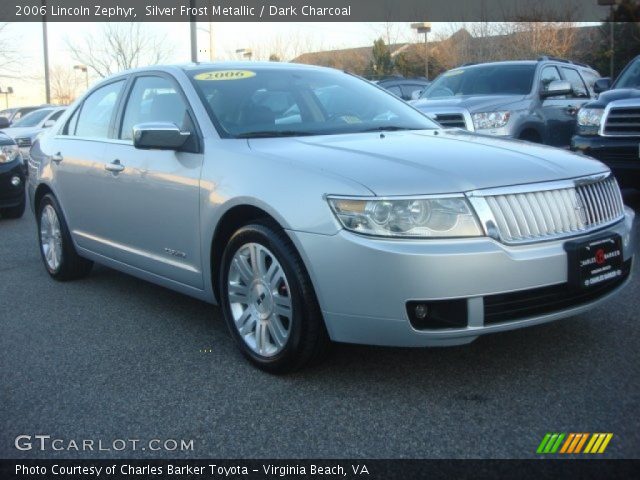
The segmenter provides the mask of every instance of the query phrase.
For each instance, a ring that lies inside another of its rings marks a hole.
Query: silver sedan
[[[597,161],[554,148],[482,136],[455,129],[444,129],[414,108],[376,86],[348,73],[309,66],[254,62],[143,68],[118,74],[99,83],[65,112],[55,126],[37,140],[31,150],[30,202],[37,218],[41,253],[47,271],[56,280],[73,280],[88,274],[94,261],[220,306],[235,342],[246,357],[261,369],[280,372],[298,368],[321,357],[330,341],[396,346],[431,346],[466,344],[482,334],[533,325],[581,313],[623,288],[631,272],[633,211],[623,205],[618,185],[607,167]]]

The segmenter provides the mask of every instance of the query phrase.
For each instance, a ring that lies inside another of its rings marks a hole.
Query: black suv
[[[0,132],[0,216],[7,218],[20,218],[24,213],[26,201],[25,190],[26,168],[17,145],[13,139],[6,135]]]
[[[571,149],[599,159],[610,167],[622,186],[640,188],[640,55],[628,64],[611,86],[611,78],[602,78],[595,83],[594,87],[597,92],[602,92],[595,101],[588,102],[580,109],[577,119],[577,134],[572,138]]]

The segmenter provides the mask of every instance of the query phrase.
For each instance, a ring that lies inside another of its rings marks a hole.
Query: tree
[[[59,104],[66,105],[71,103],[76,98],[77,92],[84,80],[80,81],[76,72],[76,71],[71,68],[57,65],[50,69],[50,77],[51,95],[54,102]]]
[[[276,62],[280,62],[281,60],[280,56],[278,54],[272,53],[269,57],[269,61]]]
[[[0,68],[3,72],[4,77],[8,70],[10,72],[16,67],[19,59],[19,55],[17,50],[11,46],[11,43],[9,39],[10,35],[8,23],[0,23]]]
[[[97,34],[87,34],[80,45],[73,43],[67,39],[67,45],[74,59],[90,68],[100,77],[105,77],[120,71],[133,68],[161,63],[166,60],[169,54],[168,43],[164,37],[160,37],[149,30],[141,23],[128,23],[124,24],[112,23],[105,23]]]
[[[387,75],[391,73],[393,69],[393,63],[391,59],[391,55],[389,49],[382,38],[380,38],[374,41],[372,55],[373,56],[372,63],[372,68],[377,76]]]

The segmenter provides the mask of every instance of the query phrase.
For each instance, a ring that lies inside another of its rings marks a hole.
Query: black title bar
[[[297,22],[412,21],[446,22],[505,21],[603,21],[610,17],[610,7],[599,5],[598,0],[88,0],[4,0],[0,12],[0,22],[118,22],[122,21],[143,22],[147,21],[158,22],[203,21],[226,22],[274,22],[293,21]],[[638,12],[638,0],[631,0],[624,7],[623,18],[634,18]]]
[[[431,480],[446,479],[513,479],[578,478],[582,480],[612,478],[634,478],[640,469],[640,460],[580,460],[576,459],[558,460],[380,460],[355,459],[351,460],[303,459],[273,460],[263,459],[257,460],[203,459],[185,460],[126,460],[122,459],[100,460],[0,460],[0,476],[3,480],[24,479],[117,479],[124,478],[129,480],[146,479],[226,479],[230,478],[247,480],[316,478],[331,479],[377,479],[392,480],[427,479]]]

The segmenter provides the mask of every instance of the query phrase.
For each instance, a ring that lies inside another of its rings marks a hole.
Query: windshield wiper
[[[236,135],[236,138],[258,138],[281,137],[304,136],[317,135],[313,132],[286,130],[283,131],[260,131],[246,132]]]
[[[391,125],[382,125],[384,126],[373,127],[362,130],[359,130],[359,133],[369,132],[386,131],[412,130],[418,129],[420,128],[413,128]]]

